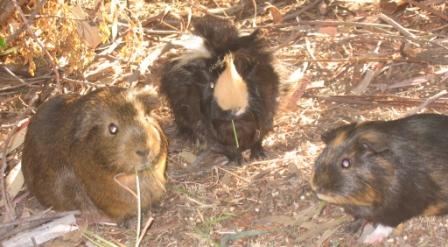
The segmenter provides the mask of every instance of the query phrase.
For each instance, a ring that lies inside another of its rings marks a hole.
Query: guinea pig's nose
[[[143,158],[147,158],[149,154],[150,150],[149,152],[149,149],[140,149],[142,150],[137,150],[136,153],[137,155]]]

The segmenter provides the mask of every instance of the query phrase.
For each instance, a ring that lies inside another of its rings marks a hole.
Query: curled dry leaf
[[[7,191],[11,198],[13,198],[22,190],[24,183],[24,178],[21,169],[21,163],[19,163],[10,171],[9,172],[6,178],[7,187]]]
[[[23,144],[24,140],[26,134],[29,121],[30,120],[26,120],[26,121],[22,123],[18,130],[14,134],[8,146],[6,153],[8,154],[16,149]]]
[[[88,21],[86,21],[88,17],[88,16],[81,7],[77,6],[76,6],[72,8],[70,12],[73,17],[77,19],[80,19],[77,24],[77,30],[78,34],[88,47],[93,49],[97,47],[102,42],[102,38],[98,27],[90,25]]]
[[[272,5],[271,5],[266,8],[270,13],[272,17],[274,24],[277,24],[283,22],[283,16],[279,9],[276,7]]]
[[[405,7],[408,3],[406,0],[380,0],[379,7],[387,14],[392,14]]]
[[[163,49],[163,47],[159,47],[161,48],[158,48],[149,53],[148,56],[146,56],[140,64],[139,67],[140,74],[144,74],[148,68],[152,66],[162,53]]]

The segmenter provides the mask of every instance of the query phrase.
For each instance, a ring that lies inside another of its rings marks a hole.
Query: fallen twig
[[[140,238],[138,240],[138,245],[140,244],[147,231],[151,225],[154,219],[153,217],[149,217],[142,231],[141,230]]]
[[[136,240],[135,247],[138,247],[140,243],[140,239],[141,223],[141,199],[140,184],[139,180],[138,171],[139,170],[135,169],[135,173],[136,179],[135,178],[136,188],[136,192],[137,198],[136,196],[137,206],[137,217],[136,236]]]
[[[25,86],[29,86],[29,84],[28,84],[22,79],[16,75],[6,66],[2,66],[5,71],[14,78],[22,85]]]
[[[405,28],[398,23],[393,20],[393,19],[382,13],[379,16],[380,19],[390,24],[402,34],[406,37],[412,40],[418,42],[422,42],[415,35],[410,32],[410,29]],[[429,40],[428,41],[426,41],[430,43],[436,45],[445,49],[448,50],[448,47],[445,46],[435,41]]]
[[[27,84],[21,84],[7,87],[3,88],[0,89],[0,93],[6,93],[10,92],[14,93],[16,92],[11,92],[17,90],[24,87],[35,87],[34,85],[42,83],[46,81],[52,77],[46,76],[41,76],[43,77],[31,78],[24,82]],[[5,82],[3,79],[2,82]]]
[[[231,171],[225,169],[218,166],[217,167],[218,169],[223,171],[243,181],[249,184],[250,182],[250,180],[246,179],[247,178],[242,177],[235,173]]]
[[[257,13],[257,5],[256,0],[252,0],[252,3],[254,10],[252,24],[252,25],[254,28],[258,25],[256,23]]]
[[[311,48],[311,44],[307,38],[305,40],[306,50],[308,53],[308,54],[313,60],[317,60],[314,54],[314,49]],[[322,64],[320,62],[316,61],[316,63],[321,71],[324,68]]]
[[[245,231],[231,234],[227,234],[222,237],[220,241],[220,246],[224,246],[222,247],[228,246],[229,242],[235,240],[241,239],[244,238],[253,237],[269,233],[269,231],[255,230],[247,230],[249,231]]]
[[[62,217],[51,221],[37,228],[20,233],[12,238],[6,241],[2,242],[2,246],[6,247],[10,247],[35,246],[42,244],[50,240],[58,237],[66,233],[74,231],[80,228],[76,224],[76,220],[73,214],[68,214]]]
[[[370,105],[375,107],[379,105],[401,106],[402,107],[418,106],[424,102],[424,100],[420,99],[405,98],[401,97],[388,95],[380,96],[357,96],[353,95],[335,96],[328,96],[330,97],[322,96],[304,95],[304,97],[313,98],[329,101],[341,103],[349,104]],[[427,107],[431,106],[433,108],[441,108],[446,109],[448,106],[448,101],[444,100],[445,101],[436,101],[438,100],[428,103]]]
[[[391,25],[392,26],[405,36],[409,38],[414,39],[417,37],[409,31],[409,30],[405,28],[401,25],[395,21],[393,19],[382,13],[380,13],[379,18],[385,22]]]
[[[285,58],[294,58],[294,61],[298,63],[307,62],[320,62],[351,63],[355,63],[376,62],[386,62],[390,61],[401,62],[408,62],[408,60],[406,59],[395,57],[378,57],[372,56],[366,57],[362,57],[340,58],[324,58],[306,59],[308,58],[302,59],[297,59],[297,55],[283,55],[280,57]]]
[[[0,240],[4,240],[20,232],[22,232],[35,227],[43,224],[49,221],[69,215],[73,214],[74,215],[78,215],[81,213],[78,211],[72,211],[56,213],[51,215],[45,215],[51,210],[49,209],[35,215],[25,218],[16,220],[2,224],[0,224]]]
[[[297,23],[293,23],[298,26],[299,29],[301,29],[303,25],[311,25],[316,26],[314,25],[329,26],[352,26],[356,27],[377,28],[381,28],[394,29],[394,26],[385,24],[374,23],[364,22],[339,21],[327,20],[323,21],[319,20],[314,20],[312,21],[298,21]],[[258,26],[261,28],[276,28],[287,27],[291,26],[291,23],[281,23],[279,24],[271,24],[263,26]],[[424,31],[413,29],[407,29],[408,31],[418,33],[425,33]]]
[[[425,108],[430,104],[434,102],[438,99],[448,94],[447,90],[443,90],[438,93],[430,97],[426,100],[420,105],[411,110],[406,113],[407,116],[415,114],[419,112]]]
[[[418,85],[433,80],[438,76],[444,75],[448,75],[448,69],[442,69],[438,71],[437,71],[432,74],[429,74],[412,78],[408,79],[388,85],[389,84],[379,84],[375,85],[378,89],[383,90],[399,88],[410,86]]]
[[[371,82],[375,77],[381,69],[378,62],[371,62],[365,66],[366,69],[364,77],[351,91],[352,93],[357,94],[363,94],[367,89]],[[382,42],[380,40],[377,45],[377,46],[373,52],[374,54],[378,54]]]

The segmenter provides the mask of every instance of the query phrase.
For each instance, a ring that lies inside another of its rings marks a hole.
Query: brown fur
[[[435,216],[444,214],[448,207],[448,203],[446,202],[438,202],[428,206],[423,212],[422,215],[429,216]]]
[[[167,155],[167,141],[156,121],[148,114],[152,108],[150,97],[154,97],[145,90],[127,90],[116,88],[98,90],[81,97],[75,96],[58,96],[43,104],[31,120],[24,144],[23,159],[23,172],[28,189],[45,206],[59,211],[79,209],[86,215],[100,218],[107,216],[119,222],[136,214],[136,198],[117,183],[115,179],[135,192],[135,172],[138,171],[141,195],[141,205],[144,210],[160,200],[165,190],[165,167]],[[112,135],[109,131],[109,126],[112,122],[118,126],[118,134]]]

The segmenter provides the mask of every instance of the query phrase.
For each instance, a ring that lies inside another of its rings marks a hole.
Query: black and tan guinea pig
[[[167,156],[167,141],[163,132],[151,113],[155,100],[154,90],[150,88],[139,89],[103,88],[80,97],[76,95],[67,95],[54,97],[41,105],[36,113],[31,119],[25,139],[22,160],[22,169],[27,187],[42,205],[59,211],[79,210],[89,218],[102,220],[109,219],[120,222],[137,214],[137,200],[127,189],[136,192],[136,173],[139,180],[142,209],[147,209],[151,204],[159,201],[165,190],[165,168]]]
[[[424,215],[442,215],[448,213],[448,116],[433,114],[422,114],[391,121],[375,121],[349,124],[329,131],[323,134],[322,138],[326,146],[317,159],[314,169],[311,184],[313,189],[319,198],[328,202],[340,205],[356,219],[363,219],[377,225],[376,229],[364,239],[364,243],[373,243],[380,242],[388,236],[395,226],[415,216]]]
[[[250,149],[252,158],[259,158],[265,156],[262,146],[263,137],[273,128],[273,118],[276,110],[279,78],[272,65],[273,57],[268,48],[267,42],[260,29],[248,35],[239,35],[237,29],[230,21],[207,16],[193,20],[194,34],[202,38],[202,46],[193,51],[186,52],[165,65],[161,81],[161,92],[166,95],[169,104],[173,112],[179,133],[194,140],[199,138],[208,142],[214,151],[224,154],[231,160],[241,161],[241,152]]]

